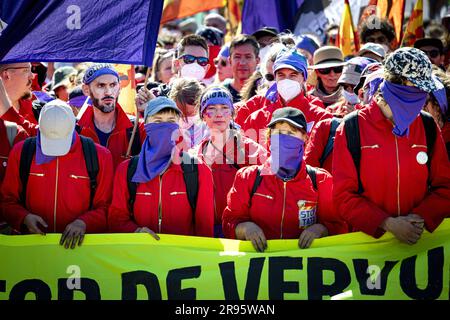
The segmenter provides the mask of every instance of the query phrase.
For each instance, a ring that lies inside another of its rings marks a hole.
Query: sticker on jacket
[[[316,223],[316,206],[314,202],[302,200],[300,200],[297,202],[299,209],[298,215],[299,221],[299,228],[305,228]]]

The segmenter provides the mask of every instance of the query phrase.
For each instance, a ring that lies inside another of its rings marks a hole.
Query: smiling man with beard
[[[82,135],[92,138],[97,143],[109,149],[113,156],[114,168],[122,161],[126,159],[126,154],[132,129],[134,124],[130,118],[123,110],[117,101],[120,93],[120,81],[118,72],[114,69],[112,65],[104,63],[96,63],[87,69],[83,79],[83,84],[82,89],[84,94],[90,97],[92,103],[84,112],[78,122],[78,127],[77,131]],[[132,155],[139,153],[141,143],[145,138],[145,132],[143,123],[139,123],[139,131],[136,135],[131,154]]]
[[[0,64],[0,78],[5,88],[6,96],[0,99],[0,118],[4,120],[16,123],[23,126],[26,131],[31,135],[36,135],[36,129],[37,121],[33,114],[31,98],[32,96],[31,87],[34,76],[31,70],[31,64],[24,62],[25,63]]]

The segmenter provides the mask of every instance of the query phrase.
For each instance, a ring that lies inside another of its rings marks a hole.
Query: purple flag
[[[156,43],[163,5],[163,0],[129,0],[125,1],[109,0],[96,1],[88,0],[19,0],[15,1],[0,1],[0,61],[4,63],[17,62],[46,61],[70,61],[74,62],[93,61],[142,65],[152,65],[153,55]]]

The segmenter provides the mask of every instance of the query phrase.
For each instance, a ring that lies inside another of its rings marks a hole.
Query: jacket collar
[[[112,134],[122,130],[125,130],[134,126],[130,120],[119,104],[117,103],[115,108],[116,122],[115,128],[113,129]],[[91,129],[95,132],[94,117],[94,110],[92,105],[89,105],[78,122],[79,126],[83,127],[87,127]]]
[[[284,181],[282,179],[275,175],[272,170],[271,164],[271,160],[272,156],[270,156],[266,161],[260,168],[261,172],[261,176],[266,175],[271,175],[276,176],[280,181]],[[305,179],[307,173],[306,172],[306,166],[304,158],[301,164],[301,166],[297,174],[293,179],[287,181],[290,182],[296,182]]]

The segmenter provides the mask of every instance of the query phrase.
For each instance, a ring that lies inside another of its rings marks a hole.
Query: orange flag
[[[230,30],[229,30],[232,35],[235,35],[239,25],[241,22],[241,8],[239,2],[241,1],[237,0],[225,0],[226,2],[226,16],[228,19],[230,26]]]
[[[412,47],[416,40],[424,37],[423,18],[423,0],[418,0],[415,5],[410,17],[402,42],[402,47],[408,46]]]
[[[396,41],[398,45],[400,43],[403,35],[402,32],[402,27],[404,16],[405,0],[378,0],[376,4],[378,8],[377,13],[378,11],[378,17],[383,18],[387,18],[391,22],[394,27],[396,34]],[[398,47],[395,43],[395,47]]]
[[[349,2],[348,0],[343,0],[345,1],[344,8],[341,18],[338,36],[336,40],[336,45],[341,48],[343,53],[344,57],[348,55],[354,54],[359,51],[359,41],[357,33],[353,24]]]
[[[160,24],[163,24],[169,21],[190,16],[200,12],[207,11],[213,9],[219,8],[224,6],[224,0],[164,0],[164,6],[162,16]]]
[[[123,110],[128,114],[135,115],[135,104],[136,90],[135,73],[134,66],[132,65],[118,64],[114,64],[114,66],[118,73],[119,73],[121,90],[118,101]]]

